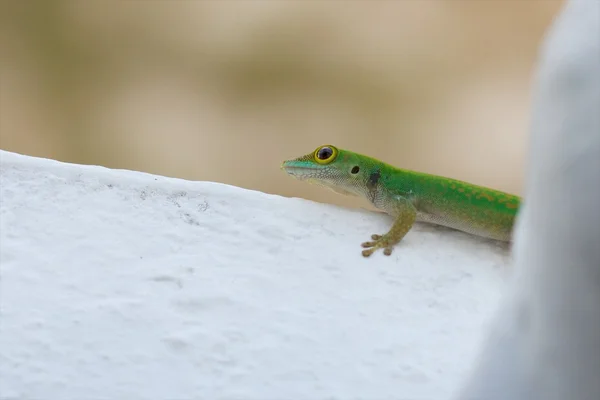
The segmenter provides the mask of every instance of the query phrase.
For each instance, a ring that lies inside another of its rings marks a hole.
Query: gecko
[[[360,197],[368,201],[379,210],[384,212],[395,219],[388,233],[371,235],[371,240],[362,243],[362,256],[368,257],[380,248],[386,256],[391,255],[393,249],[411,229],[416,221],[440,225],[482,237],[505,242],[511,242],[514,222],[522,199],[519,196],[455,179],[396,167],[374,158],[330,145],[322,145],[311,153],[283,162],[280,168],[294,178],[323,186],[340,194]]]

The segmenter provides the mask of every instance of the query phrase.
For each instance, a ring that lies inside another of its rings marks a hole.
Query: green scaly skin
[[[286,173],[298,179],[321,185],[341,194],[363,197],[379,209],[394,217],[394,222],[389,232],[382,235],[371,235],[372,241],[362,243],[364,257],[368,257],[378,249],[383,249],[384,255],[390,255],[394,246],[399,243],[412,227],[415,221],[419,221],[441,225],[483,237],[503,241],[510,241],[514,222],[520,203],[520,197],[511,194],[449,178],[397,168],[373,158],[329,145],[325,145],[308,154],[292,160],[285,161],[282,166]]]

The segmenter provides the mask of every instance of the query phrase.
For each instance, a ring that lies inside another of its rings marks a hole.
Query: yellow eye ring
[[[330,163],[335,160],[338,154],[338,149],[331,145],[324,145],[317,148],[314,152],[314,159],[318,164],[325,165]]]

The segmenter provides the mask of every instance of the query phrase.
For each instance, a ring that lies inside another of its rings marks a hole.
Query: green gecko
[[[383,249],[384,255],[391,255],[393,247],[400,242],[412,227],[415,221],[420,221],[445,226],[483,237],[507,242],[511,241],[513,224],[520,205],[520,198],[515,195],[449,178],[398,168],[373,158],[329,145],[323,145],[307,155],[283,162],[281,168],[288,174],[298,179],[321,185],[341,194],[362,197],[371,202],[374,206],[395,218],[392,228],[383,235],[373,234],[370,241],[360,244],[364,249],[361,254],[367,258],[378,249]]]

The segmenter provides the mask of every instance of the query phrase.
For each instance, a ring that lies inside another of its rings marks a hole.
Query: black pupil
[[[359,168],[358,166],[354,166],[351,171],[352,174],[355,174],[359,172]]]
[[[317,157],[322,160],[325,160],[331,157],[333,153],[333,150],[329,147],[324,147],[320,149],[317,154]]]

